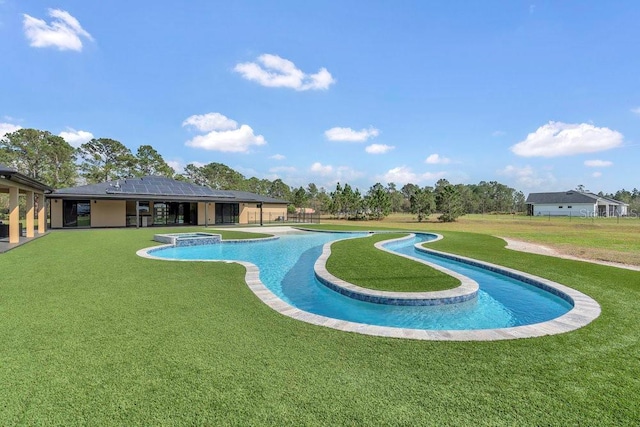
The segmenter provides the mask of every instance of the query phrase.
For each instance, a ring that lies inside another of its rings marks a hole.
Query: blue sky
[[[180,3],[158,1],[0,1],[0,134],[25,126],[52,131],[76,146],[92,137],[116,138],[134,151],[141,144],[152,144],[176,170],[189,163],[222,162],[250,177],[281,179],[294,187],[312,182],[331,190],[337,181],[348,182],[364,191],[375,182],[432,185],[441,177],[458,184],[497,180],[525,192],[563,190],[582,184],[596,192],[639,187],[637,168],[640,146],[640,3],[634,1],[485,1],[479,2],[375,1],[192,1]]]

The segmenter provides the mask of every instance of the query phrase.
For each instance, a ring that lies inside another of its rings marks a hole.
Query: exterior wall
[[[212,202],[208,203],[202,202],[198,202],[197,224],[202,226],[207,225],[213,225],[215,222],[215,203]]]
[[[581,217],[579,216],[589,217],[594,215],[595,204],[576,204],[558,203],[556,204],[535,204],[533,214],[535,216],[566,216]]]
[[[50,224],[51,228],[63,228],[63,210],[62,206],[63,204],[61,199],[50,199]]]
[[[287,219],[287,204],[270,204],[264,203],[262,208],[263,222],[272,222]],[[246,203],[244,204],[240,204],[240,219],[239,217],[240,224],[255,224],[260,223],[260,208],[254,203]]]
[[[91,206],[91,227],[126,227],[126,201],[122,200],[90,200]]]

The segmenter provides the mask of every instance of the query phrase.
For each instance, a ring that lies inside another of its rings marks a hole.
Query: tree
[[[435,203],[433,193],[429,187],[421,188],[415,185],[412,189],[410,199],[410,209],[413,214],[417,216],[418,222],[422,222],[423,219],[428,218],[435,208]]]
[[[162,156],[150,145],[143,145],[138,148],[136,156],[135,175],[140,177],[147,176],[163,176],[171,178],[174,176],[175,172],[164,160]]]
[[[447,181],[441,179],[438,183],[439,184],[436,190],[436,203],[437,209],[441,214],[438,219],[440,222],[454,222],[459,216],[463,214],[460,194],[455,186],[448,183],[441,183],[440,181]]]
[[[391,212],[401,212],[403,208],[404,196],[402,192],[397,190],[395,183],[387,183],[387,193],[389,194],[391,207],[390,208]]]
[[[272,182],[267,196],[271,197],[291,201],[291,188],[280,179],[278,178]]]
[[[213,189],[224,190],[242,190],[245,179],[243,175],[228,166],[221,163],[213,162],[199,168],[205,183],[203,184]]]
[[[184,171],[181,177],[184,177],[185,180],[193,183],[197,185],[206,185],[207,180],[203,173],[202,168],[191,163],[184,168]]]
[[[304,208],[307,201],[307,194],[304,188],[302,186],[292,192],[291,199],[291,201],[295,207],[300,208]]]
[[[338,216],[345,211],[344,204],[345,206],[343,189],[339,182],[336,185],[336,189],[330,195],[331,202],[329,206],[329,211],[333,216]]]
[[[269,191],[271,185],[271,181],[264,179],[259,179],[255,177],[251,177],[245,181],[244,186],[247,191],[257,194],[262,195],[267,195]]]
[[[80,146],[78,152],[83,160],[80,166],[82,173],[88,183],[95,183],[111,181],[128,177],[133,175],[133,171],[135,167],[135,158],[129,149],[118,141],[107,138],[95,138]]]
[[[369,190],[366,197],[366,205],[369,209],[369,214],[373,219],[380,220],[389,215],[391,211],[391,197],[389,193],[380,183],[375,183]]]
[[[32,129],[20,129],[6,135],[0,139],[0,162],[5,163],[28,176],[55,188],[68,187],[73,186],[77,175],[75,163],[75,150],[61,137],[54,135],[47,131]]]

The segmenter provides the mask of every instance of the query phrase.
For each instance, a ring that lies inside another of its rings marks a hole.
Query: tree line
[[[440,221],[453,221],[461,215],[476,213],[511,213],[526,211],[525,197],[522,192],[496,181],[482,181],[477,184],[453,184],[442,178],[432,187],[407,183],[400,188],[394,183],[376,183],[364,193],[347,183],[339,184],[331,191],[310,182],[306,187],[291,187],[279,179],[271,180],[245,176],[224,164],[215,162],[204,165],[188,164],[181,173],[176,173],[151,145],[141,145],[135,153],[119,141],[108,138],[95,138],[75,148],[62,138],[45,131],[34,129],[19,129],[0,138],[0,162],[14,168],[24,174],[55,188],[63,188],[83,184],[90,184],[151,175],[164,176],[222,190],[245,191],[285,200],[291,203],[291,208],[311,208],[318,212],[327,213],[337,218],[354,219],[381,219],[392,213],[411,213],[421,222],[434,213],[439,213]],[[632,208],[640,206],[640,192],[636,189],[629,191],[623,189],[607,196],[629,203]]]

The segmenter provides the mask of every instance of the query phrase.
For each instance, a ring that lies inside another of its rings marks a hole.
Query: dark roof
[[[531,192],[527,198],[526,203],[533,204],[545,204],[568,203],[572,203],[576,204],[585,203],[595,204],[599,200],[605,200],[611,203],[625,205],[624,202],[619,201],[588,192],[582,192],[575,190],[571,190],[563,192],[532,193]]]
[[[143,198],[153,200],[199,201],[240,202],[289,203],[286,201],[243,191],[217,190],[187,182],[179,181],[170,178],[157,176],[148,176],[139,178],[128,178],[120,180],[55,190],[49,197],[56,198],[91,198],[114,199],[138,199]]]
[[[29,187],[42,191],[51,191],[54,189],[45,184],[27,176],[19,172],[15,169],[8,166],[4,164],[0,163],[0,176],[4,177],[4,178]]]

